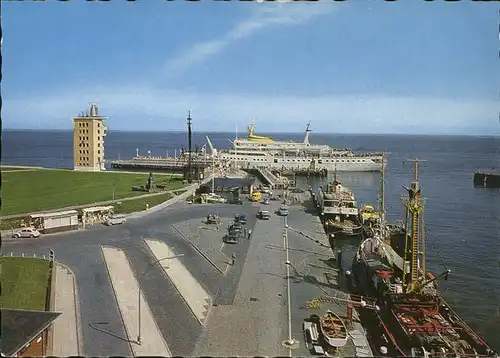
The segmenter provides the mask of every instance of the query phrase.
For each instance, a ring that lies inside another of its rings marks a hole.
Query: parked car
[[[228,203],[233,204],[242,205],[243,203],[244,202],[240,199],[242,198],[234,198]]]
[[[257,213],[258,218],[262,219],[263,220],[269,220],[271,215],[270,216],[270,212],[266,210],[259,210],[258,215]]]
[[[106,220],[104,222],[105,225],[110,226],[122,224],[126,222],[126,219],[124,215],[119,214],[115,214],[115,215],[108,216]]]
[[[271,203],[270,204],[270,199],[268,198],[264,198],[263,203],[265,205],[270,205]]]
[[[235,223],[238,222],[242,224],[246,224],[247,222],[247,216],[244,214],[237,214],[236,216],[235,214],[234,221]]]
[[[293,188],[291,192],[294,193],[304,193],[305,191],[304,189],[300,188]]]
[[[280,206],[279,210],[279,214],[282,216],[288,216],[289,212],[288,207],[287,205],[283,205],[281,206]]]
[[[233,222],[228,228],[228,232],[232,231],[236,231],[241,232],[242,230],[242,224],[239,222]]]
[[[241,231],[231,231],[223,238],[223,242],[226,243],[230,244],[234,244],[238,243],[241,236]]]
[[[24,228],[14,234],[13,237],[16,238],[37,238],[41,235],[39,231],[33,228]]]
[[[216,213],[215,213],[212,212],[207,215],[206,223],[209,224],[216,224],[220,222],[219,215]]]

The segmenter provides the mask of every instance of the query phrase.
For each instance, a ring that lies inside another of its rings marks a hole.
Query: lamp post
[[[173,256],[162,258],[157,260],[152,263],[148,264],[148,266],[141,276],[140,277],[138,283],[138,333],[137,342],[140,346],[141,344],[141,296],[142,292],[141,287],[141,283],[144,277],[147,273],[151,267],[162,261],[177,258],[184,256],[184,254],[179,254]]]
[[[291,263],[289,257],[289,250],[288,233],[287,229],[288,229],[287,217],[285,215],[284,220],[285,227],[283,233],[284,246],[286,253],[286,263],[285,261],[286,268],[287,290],[287,298],[288,320],[288,339],[282,344],[290,349],[297,348],[298,341],[292,338],[292,331],[291,323],[292,318],[291,315],[291,298],[290,275],[290,269]]]
[[[115,188],[116,184],[119,179],[115,179],[112,185],[112,199],[114,202],[115,198]]]

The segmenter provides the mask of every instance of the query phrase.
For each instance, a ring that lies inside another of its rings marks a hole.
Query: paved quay
[[[285,257],[282,234],[284,228],[282,219],[273,215],[269,221],[259,221],[255,224],[234,301],[230,304],[220,305],[213,307],[205,329],[194,353],[198,356],[278,356],[287,354],[287,350],[281,344],[287,334],[286,328],[286,290],[284,277],[285,269]],[[269,245],[281,246],[281,251],[274,251]]]
[[[154,335],[160,334],[169,352],[160,355],[185,356],[202,355],[225,356],[288,355],[289,351],[280,344],[288,337],[286,270],[286,255],[282,234],[285,224],[284,219],[274,215],[281,203],[275,202],[268,206],[258,203],[246,203],[242,205],[216,204],[201,205],[179,202],[138,217],[132,217],[123,225],[108,227],[97,225],[86,230],[43,237],[36,240],[20,240],[5,242],[2,246],[2,254],[19,256],[48,255],[49,250],[53,249],[57,260],[74,271],[81,316],[82,348],[79,353],[91,356],[131,356],[139,354],[131,340],[135,340],[132,319],[128,323],[124,320],[118,297],[129,294],[135,289],[134,299],[124,299],[131,308],[130,312],[137,312],[138,301],[137,280],[141,277],[143,312],[149,312],[156,327]],[[326,302],[319,310],[300,309],[305,302],[325,294],[319,287],[333,294],[334,288],[327,287],[328,276],[333,283],[336,273],[328,265],[328,259],[332,257],[331,250],[295,231],[301,231],[311,237],[315,232],[312,215],[305,213],[300,205],[290,205],[289,254],[292,265],[318,281],[310,281],[292,272],[291,287],[292,338],[300,340],[299,347],[291,352],[295,355],[310,355],[304,345],[301,327],[303,318],[330,308]],[[177,273],[187,270],[191,274],[189,288],[181,295],[178,275],[172,275],[172,260],[165,260],[166,269],[156,262],[163,253],[154,253],[145,242],[150,240],[165,244],[174,254],[183,254],[178,260]],[[101,246],[121,250],[129,272],[120,284],[128,287],[115,296],[116,283],[110,275]],[[252,239],[242,239],[237,245],[223,244],[222,239],[227,226],[237,212],[248,214],[248,227],[252,229]],[[200,228],[210,211],[217,211],[224,224],[219,226],[219,231]],[[197,296],[211,296],[212,304],[200,325],[201,305],[200,297],[193,298],[193,291],[198,292]],[[222,273],[209,262],[230,258],[234,253],[236,257],[235,266],[224,263]],[[269,221],[256,220],[255,214],[260,207],[273,213]],[[192,313],[196,304],[199,317]],[[195,281],[206,293],[201,292]],[[182,230],[182,236],[174,227]],[[130,340],[126,329],[131,332]]]
[[[124,323],[134,356],[162,356],[171,357],[172,355],[156,323],[148,304],[139,290],[139,286],[125,254],[122,250],[111,247],[102,247],[103,255],[106,263],[120,311],[122,319]]]
[[[52,339],[52,350],[51,355],[63,357],[64,356],[76,356],[84,354],[79,350],[79,327],[78,316],[79,312],[75,292],[76,285],[74,281],[74,276],[67,268],[55,262],[53,283],[55,286],[55,291],[53,307],[53,311],[63,313],[53,322]]]
[[[145,240],[147,245],[160,265],[170,280],[174,285],[191,310],[195,317],[199,320],[200,324],[204,324],[210,308],[212,304],[212,298],[197,280],[193,276],[177,257],[179,254],[174,251],[164,242],[153,240]]]
[[[138,277],[147,271],[141,281],[144,296],[149,305],[158,326],[172,354],[176,356],[191,356],[203,328],[165,273],[160,265],[156,265],[154,256],[144,242],[145,238],[163,241],[180,253],[185,254],[180,259],[193,276],[214,299],[214,303],[233,302],[243,265],[250,242],[242,242],[237,245],[225,245],[222,250],[228,257],[234,252],[238,258],[235,265],[229,268],[224,276],[217,271],[187,242],[171,227],[187,220],[203,220],[210,211],[216,210],[222,218],[232,219],[236,213],[246,213],[249,218],[249,227],[254,226],[256,209],[251,204],[237,205],[220,204],[206,205],[191,205],[184,202],[180,202],[139,218],[130,218],[125,224],[111,227],[96,225],[85,230],[41,237],[35,240],[16,240],[3,243],[1,250],[3,255],[48,257],[49,250],[54,250],[57,261],[70,268],[75,274],[80,309],[82,340],[82,348],[80,353],[89,356],[130,356],[134,354],[130,345],[101,249],[101,245],[115,247],[124,251],[134,275]],[[217,236],[217,241],[221,242],[221,236]]]
[[[307,202],[305,205],[293,205],[289,207],[290,214],[287,218],[290,260],[293,268],[292,272],[293,278],[291,288],[292,306],[292,337],[301,340],[300,347],[292,352],[294,356],[312,355],[303,342],[302,322],[312,314],[321,316],[329,309],[336,313],[341,317],[346,317],[347,311],[346,303],[334,299],[318,301],[319,305],[313,308],[308,303],[327,296],[343,299],[349,299],[348,294],[340,290],[336,258],[329,247],[326,235],[322,229],[319,219],[310,209]],[[344,357],[356,356],[356,350],[353,339],[349,339],[347,345],[335,353]],[[356,338],[356,342],[361,341],[358,337],[365,332],[360,323],[354,323],[350,330],[358,330],[353,334]],[[363,347],[363,351],[368,351],[368,357],[371,352],[368,347]]]

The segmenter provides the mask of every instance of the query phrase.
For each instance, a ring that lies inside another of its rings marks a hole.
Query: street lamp
[[[115,188],[116,184],[119,179],[118,177],[117,180],[116,178],[112,185],[112,199],[114,202],[115,198]]]
[[[287,229],[285,228],[283,232],[283,236],[285,249],[286,253],[286,263],[285,261],[286,268],[287,290],[287,297],[288,319],[288,339],[283,342],[283,345],[291,349],[296,348],[297,341],[291,337],[292,332],[291,321],[291,298],[290,275],[290,269],[291,263],[289,257],[289,249]],[[285,223],[287,222],[285,216]],[[289,225],[285,224],[287,228],[287,226]]]
[[[179,254],[173,256],[162,258],[157,260],[152,263],[149,263],[148,266],[144,272],[140,277],[138,281],[138,333],[137,342],[140,346],[141,344],[141,292],[142,294],[141,285],[142,281],[144,277],[147,273],[151,267],[162,261],[177,258],[184,256],[184,254]]]

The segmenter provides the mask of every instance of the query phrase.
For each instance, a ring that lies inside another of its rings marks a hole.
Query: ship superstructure
[[[375,349],[380,352],[389,349],[389,356],[456,357],[499,357],[482,338],[469,327],[440,295],[437,289],[437,280],[447,277],[451,270],[446,269],[443,273],[435,276],[426,270],[423,213],[424,207],[418,175],[418,167],[420,160],[414,159],[415,173],[414,179],[406,189],[409,195],[403,201],[406,211],[405,220],[404,243],[398,248],[392,246],[390,237],[386,234],[385,227],[375,228],[371,231],[372,235],[361,243],[353,262],[353,272],[358,292],[366,296],[375,297],[380,310],[376,314],[372,314],[377,325],[374,337],[378,337]]]
[[[354,193],[348,188],[343,186],[341,182],[337,180],[336,173],[335,178],[332,183],[327,184],[326,188],[320,187],[316,195],[316,202],[318,206],[319,213],[333,249],[335,245],[334,241],[340,239],[357,237],[361,238],[362,232],[362,226],[359,217],[359,211]]]
[[[311,144],[309,138],[312,131],[309,123],[306,128],[304,140],[300,142],[275,140],[270,137],[255,135],[255,120],[248,128],[248,138],[236,138],[231,142],[232,148],[225,150],[215,150],[209,139],[207,139],[212,150],[220,160],[229,162],[236,166],[243,168],[252,168],[263,167],[278,170],[286,169],[291,170],[322,170],[333,171],[336,166],[338,171],[380,171],[384,163],[384,153],[356,153],[349,149],[343,149],[333,148],[328,145]]]

